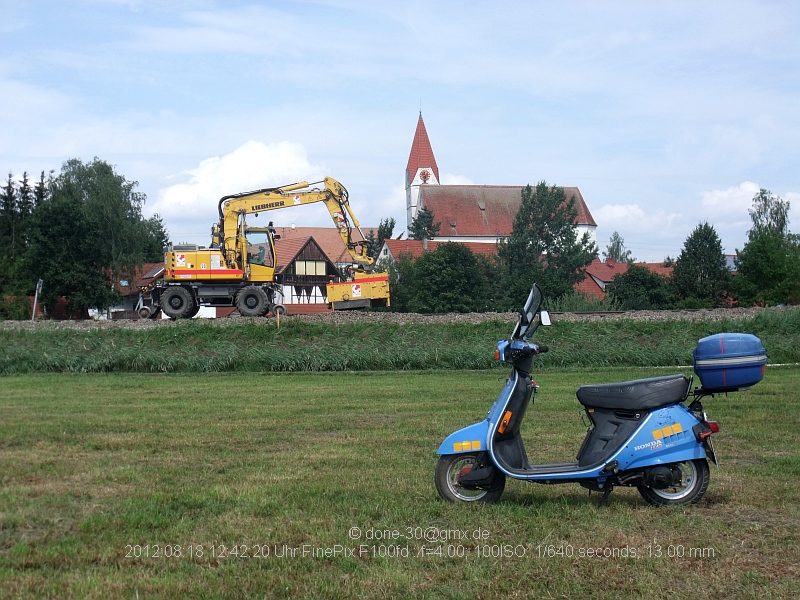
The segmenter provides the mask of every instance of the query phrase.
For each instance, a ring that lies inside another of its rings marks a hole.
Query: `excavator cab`
[[[275,257],[274,241],[270,227],[254,228],[249,227],[245,229],[245,233],[247,248],[247,261],[250,273],[249,281],[272,281],[276,266]]]

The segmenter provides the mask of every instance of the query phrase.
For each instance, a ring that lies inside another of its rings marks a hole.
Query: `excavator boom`
[[[374,259],[368,255],[368,249],[358,221],[350,208],[347,190],[341,183],[329,176],[320,181],[311,183],[300,182],[276,188],[268,188],[222,197],[219,202],[219,222],[216,228],[212,230],[212,236],[224,253],[229,266],[233,269],[237,261],[237,256],[241,254],[241,219],[246,215],[320,202],[324,203],[348,251],[355,262],[367,267],[373,265]],[[361,233],[361,241],[353,241],[353,228]],[[320,183],[325,185],[322,189],[311,187]]]

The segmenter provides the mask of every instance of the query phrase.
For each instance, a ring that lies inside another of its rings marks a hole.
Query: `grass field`
[[[500,503],[488,506],[449,505],[438,498],[433,483],[437,447],[449,432],[481,419],[504,382],[505,370],[416,372],[168,375],[161,374],[19,375],[0,378],[0,597],[5,598],[363,598],[649,598],[655,595],[700,598],[795,598],[800,596],[800,401],[800,367],[775,368],[753,390],[704,402],[723,430],[715,437],[721,468],[712,468],[710,489],[699,505],[679,509],[653,509],[632,489],[617,488],[604,509],[578,485],[539,486],[510,480]],[[572,460],[584,433],[574,389],[583,383],[611,381],[664,373],[631,368],[539,374],[541,390],[527,422],[526,441],[531,461]]]
[[[493,369],[500,364],[493,359],[496,341],[511,334],[512,323],[498,319],[474,323],[310,322],[289,318],[278,324],[273,320],[201,320],[159,323],[155,328],[60,327],[56,322],[39,322],[31,329],[0,326],[0,375],[39,373],[99,373],[114,372],[169,373],[422,370],[433,369]],[[786,309],[767,309],[754,317],[725,320],[648,321],[631,319],[571,322],[563,320],[539,331],[535,341],[553,346],[557,351],[542,356],[539,364],[545,368],[578,368],[683,365],[691,364],[693,350],[699,338],[722,331],[751,333],[760,337],[772,363],[800,363],[800,307]]]

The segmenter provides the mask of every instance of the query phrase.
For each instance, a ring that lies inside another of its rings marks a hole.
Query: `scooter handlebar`
[[[511,349],[520,352],[524,354],[538,354],[545,353],[549,351],[548,347],[543,345],[539,345],[524,341],[519,342],[511,343]]]

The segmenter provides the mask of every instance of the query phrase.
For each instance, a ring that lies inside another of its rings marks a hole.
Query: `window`
[[[295,262],[295,275],[321,276],[325,277],[327,270],[325,261],[305,261],[299,260]]]
[[[259,232],[247,231],[248,251],[248,257],[251,264],[270,267],[274,265],[270,244],[266,232]]]

